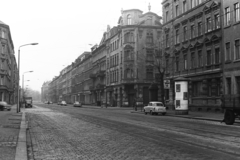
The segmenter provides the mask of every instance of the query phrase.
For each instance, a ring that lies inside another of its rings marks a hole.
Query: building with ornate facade
[[[1,21],[0,22],[0,42],[1,40],[0,47],[0,101],[5,101],[10,104],[15,104],[17,101],[17,95],[18,77],[18,73],[16,60],[15,58],[14,47],[9,26]]]
[[[166,79],[170,80],[171,86],[168,93],[169,101],[170,104],[174,104],[175,96],[174,79],[179,77],[189,78],[188,96],[190,107],[197,107],[200,111],[203,107],[208,109],[206,110],[220,109],[220,96],[223,92],[223,56],[224,50],[223,45],[223,17],[223,13],[221,7],[221,0],[163,0],[162,4],[163,16],[163,41],[162,39],[164,57],[169,66],[166,75]]]
[[[160,44],[162,31],[160,22],[161,17],[150,11],[150,5],[149,8],[149,12],[145,13],[138,9],[122,10],[117,26],[111,28],[108,25],[106,33],[104,32],[99,45],[95,45],[91,48],[91,52],[85,52],[78,57],[72,65],[72,67],[69,71],[71,78],[71,94],[71,103],[78,101],[87,104],[117,106],[133,106],[134,101],[139,98],[146,104],[151,100],[159,100],[160,92],[156,78],[157,72],[154,66],[154,54],[161,48]],[[62,93],[63,88],[67,87],[64,82],[66,74],[61,74],[58,78],[59,83],[49,83],[56,86],[56,92],[50,92],[55,93],[58,98]],[[67,98],[63,96],[65,101]],[[53,89],[55,87],[49,87]]]

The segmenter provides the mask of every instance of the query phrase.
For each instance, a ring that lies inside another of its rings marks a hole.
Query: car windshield
[[[156,103],[155,106],[163,106],[163,104],[161,103]]]

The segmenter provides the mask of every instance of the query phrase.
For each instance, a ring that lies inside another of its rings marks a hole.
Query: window
[[[191,53],[191,67],[192,69],[195,68],[195,53],[193,53],[195,52]]]
[[[194,8],[195,6],[195,0],[191,0],[191,8]]]
[[[4,61],[2,60],[0,65],[0,69],[3,69]]]
[[[122,68],[120,68],[120,79],[121,81],[123,77]]]
[[[230,95],[231,95],[231,78],[226,78],[227,88],[227,94]]]
[[[175,40],[176,44],[180,43],[179,34],[179,29],[176,29],[175,33],[176,31],[176,39]]]
[[[146,79],[153,79],[153,68],[152,67],[148,67],[146,70]]]
[[[231,55],[230,50],[230,42],[227,42],[225,45],[226,54],[225,57],[226,60],[230,60],[231,58],[230,53]]]
[[[220,60],[220,49],[219,48],[215,48],[215,64],[219,64]]]
[[[117,69],[116,81],[118,82],[119,80],[119,70]]]
[[[133,51],[131,50],[125,50],[125,60],[133,60]]]
[[[0,85],[4,85],[4,76],[1,76],[0,81]]]
[[[167,23],[168,19],[168,11],[166,11],[166,16],[165,14],[166,17],[165,18]]]
[[[2,38],[5,38],[5,31],[2,31]]]
[[[179,14],[179,6],[177,5],[175,6],[175,10],[176,14],[175,12],[176,16],[176,18]]]
[[[211,50],[208,50],[207,53],[207,65],[211,65],[212,63],[212,55]]]
[[[230,7],[226,7],[225,10],[225,24],[226,26],[230,25]]]
[[[200,49],[198,52],[198,67],[202,67],[202,51]]]
[[[198,36],[201,36],[202,34],[202,28],[203,30],[202,26],[202,22],[198,22]]]
[[[210,32],[211,30],[211,17],[208,17],[206,21],[207,21],[206,26],[207,24],[206,29],[207,27],[207,32]]]
[[[201,96],[201,94],[203,91],[202,86],[202,82],[200,81],[196,82],[192,82],[193,88],[193,97]]]
[[[187,4],[186,0],[184,0],[183,3],[183,12],[186,12],[187,10]]]
[[[183,40],[186,41],[187,39],[187,26],[184,26],[183,29]]]
[[[184,70],[187,70],[187,55],[184,55]]]
[[[130,69],[126,69],[126,78],[133,78],[133,71]]]
[[[240,94],[240,76],[237,76],[236,79],[237,90],[237,94]]]
[[[193,38],[195,37],[195,25],[191,25],[191,33],[190,37]]]
[[[239,38],[238,40],[235,40],[235,57],[236,59],[240,59],[240,47],[239,40],[240,42]]]
[[[150,15],[147,19],[147,25],[152,25],[152,17]]]
[[[219,14],[215,14],[217,15],[214,15],[214,25],[215,29],[221,28],[220,27],[220,18]]]
[[[236,22],[240,21],[240,12],[239,3],[235,3],[237,4],[234,4],[234,14],[235,22]]]
[[[128,15],[127,18],[127,24],[129,25],[133,24],[132,23],[131,15]]]
[[[1,53],[4,54],[5,54],[5,45],[2,45],[2,48]]]
[[[165,39],[166,43],[166,48],[169,47],[169,34],[166,34],[166,41]]]
[[[134,34],[129,32],[127,33],[126,33],[124,37],[125,39],[125,43],[132,42],[134,42]]]
[[[123,60],[122,54],[122,50],[120,54],[121,58],[121,65],[122,63],[122,58]]]
[[[154,60],[153,55],[153,51],[147,50],[147,61],[153,61]]]
[[[117,53],[117,66],[119,63],[119,53]]]
[[[196,5],[198,5],[202,3],[202,0],[196,0]]]
[[[169,73],[169,59],[166,59],[166,73]]]
[[[176,71],[176,72],[179,71],[179,57],[176,57],[175,63]]]
[[[147,43],[152,44],[153,42],[153,33],[147,33]]]

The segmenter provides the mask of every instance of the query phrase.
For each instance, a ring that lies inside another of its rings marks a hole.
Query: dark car
[[[10,106],[7,102],[3,101],[0,101],[0,109],[1,111],[6,110],[10,111],[11,109],[11,104]]]

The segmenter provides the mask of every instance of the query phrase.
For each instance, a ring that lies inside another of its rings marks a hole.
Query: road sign
[[[170,89],[170,80],[164,80],[164,89]]]

